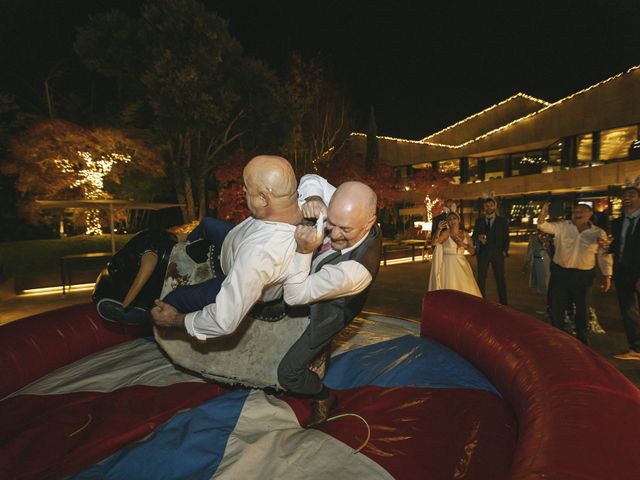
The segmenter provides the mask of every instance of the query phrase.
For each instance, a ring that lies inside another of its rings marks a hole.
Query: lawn
[[[88,236],[80,235],[61,239],[35,240],[0,243],[0,279],[34,274],[59,272],[61,256],[69,254],[73,254],[111,251],[111,235]],[[116,235],[116,249],[120,248],[134,235]]]

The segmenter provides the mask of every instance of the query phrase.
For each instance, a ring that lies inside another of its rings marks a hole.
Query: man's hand
[[[507,251],[503,251],[503,257],[505,258],[509,257],[509,253]]]
[[[296,252],[301,253],[313,253],[322,243],[324,236],[322,233],[318,233],[316,226],[311,226],[297,225],[294,236],[297,244]]]
[[[322,198],[318,196],[311,196],[306,199],[304,204],[301,207],[302,214],[305,219],[316,219],[322,214],[326,218],[327,211],[327,207]]]
[[[156,325],[164,327],[178,327],[183,328],[185,315],[180,313],[171,305],[165,303],[158,299],[154,301],[155,305],[150,311]]]
[[[546,218],[548,215],[550,206],[550,202],[544,202],[539,214],[540,216],[544,216]]]
[[[601,286],[603,293],[607,293],[610,290],[611,286],[611,276],[604,276],[603,278],[603,282]]]

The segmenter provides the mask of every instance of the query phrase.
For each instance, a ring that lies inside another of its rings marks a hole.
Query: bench
[[[111,257],[113,253],[107,252],[96,252],[94,253],[88,253],[64,255],[60,259],[60,269],[62,289],[63,296],[66,292],[66,286],[68,285],[70,291],[71,285],[71,274],[74,267],[81,265],[85,266],[90,265],[103,268]]]

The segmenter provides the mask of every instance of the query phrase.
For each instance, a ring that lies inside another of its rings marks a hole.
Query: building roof
[[[532,97],[523,93],[518,93],[506,99],[447,127],[423,138],[423,142],[437,143],[449,145],[459,145],[497,128],[549,105],[549,102]]]
[[[483,157],[542,148],[564,137],[640,123],[640,66],[635,66],[626,71],[613,76],[552,103],[548,103],[522,94],[517,94],[499,103],[420,140],[411,140],[378,136],[379,157],[391,166],[410,165],[419,166],[435,161],[459,158],[464,156]],[[352,133],[350,140],[351,148],[357,151],[366,151],[366,134]]]

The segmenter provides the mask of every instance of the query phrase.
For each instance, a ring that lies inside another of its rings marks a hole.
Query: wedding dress
[[[431,269],[428,285],[428,291],[444,289],[450,289],[462,291],[476,296],[481,297],[480,291],[468,261],[464,255],[464,249],[460,247],[449,237],[443,243],[435,246],[433,254]]]

